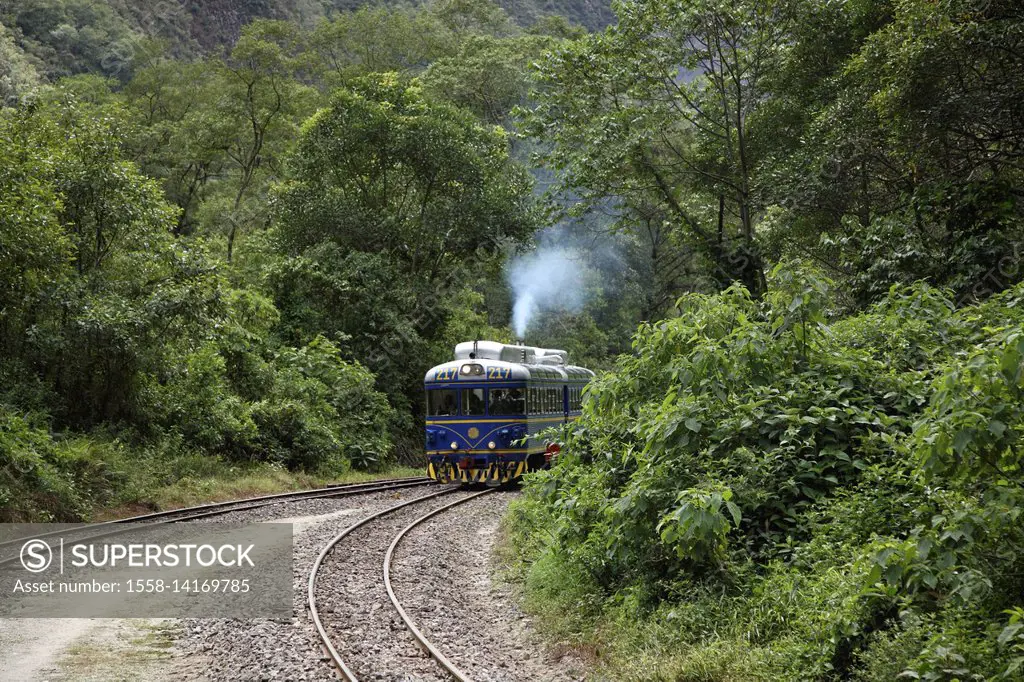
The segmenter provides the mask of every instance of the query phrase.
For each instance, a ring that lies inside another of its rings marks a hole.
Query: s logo
[[[20,554],[21,563],[26,570],[33,573],[39,573],[46,570],[52,562],[52,550],[46,542],[38,539],[30,540],[23,544]]]

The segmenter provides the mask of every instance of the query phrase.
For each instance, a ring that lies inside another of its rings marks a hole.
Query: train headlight
[[[492,450],[496,448],[496,444],[497,445],[495,441],[492,441],[488,442],[488,448]]]
[[[456,441],[452,441],[450,444],[451,449],[453,450],[457,450],[458,448],[458,444]]]

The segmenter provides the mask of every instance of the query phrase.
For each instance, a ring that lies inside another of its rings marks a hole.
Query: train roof
[[[566,365],[568,361],[568,352],[560,349],[552,349],[482,340],[461,342],[455,346],[454,360],[463,360],[474,359],[503,361],[512,363],[532,365]]]
[[[472,341],[458,344],[455,349],[455,360],[431,368],[426,374],[424,380],[426,384],[449,384],[461,381],[485,382],[490,380],[513,381],[546,380],[578,381],[584,382],[595,376],[592,371],[582,367],[566,364],[568,355],[565,350],[549,349],[487,341]]]

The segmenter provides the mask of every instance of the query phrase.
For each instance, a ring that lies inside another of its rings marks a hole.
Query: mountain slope
[[[307,28],[337,12],[350,11],[368,4],[400,6],[398,2],[365,3],[358,0],[167,0],[157,3],[146,0],[0,0],[0,22],[8,28],[0,34],[0,92],[13,91],[39,77],[50,79],[81,73],[92,73],[126,80],[134,56],[158,39],[173,56],[184,57],[222,51],[234,43],[244,25],[258,18],[289,20]],[[607,0],[501,0],[497,3],[520,25],[527,26],[546,15],[559,15],[591,30],[600,29],[615,19]],[[490,0],[443,0],[471,7]]]

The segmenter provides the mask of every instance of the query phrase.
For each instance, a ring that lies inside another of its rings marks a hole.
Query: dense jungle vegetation
[[[530,477],[507,522],[510,567],[552,635],[593,654],[597,677],[616,680],[1021,679],[1024,674],[1024,535],[1021,446],[1024,429],[1024,286],[1019,254],[1024,238],[1024,11],[1011,0],[684,0],[496,5],[487,0],[439,0],[415,6],[222,1],[7,0],[0,14],[0,520],[83,519],[99,507],[148,501],[160,487],[256,471],[318,477],[419,461],[422,374],[465,338],[511,339],[508,262],[532,245],[568,250],[584,293],[573,305],[544,305],[527,332],[530,343],[567,348],[576,362],[599,369],[581,420],[556,437],[565,444],[556,467]]]

